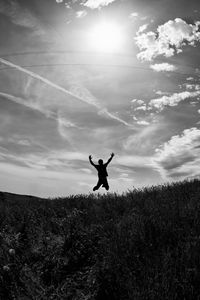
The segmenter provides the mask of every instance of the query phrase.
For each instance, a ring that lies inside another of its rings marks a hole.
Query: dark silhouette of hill
[[[23,195],[18,195],[0,192],[0,299],[34,299],[111,300],[160,299],[165,300],[182,299],[191,300],[200,298],[200,180],[193,180],[129,191],[120,196],[114,193],[103,195],[77,195],[64,198],[46,199]]]
[[[43,198],[42,198],[30,195],[25,195],[12,193],[4,192],[0,192],[0,200],[1,202],[6,201],[6,202],[11,204],[18,201],[22,202],[23,201],[27,202],[28,201],[40,201],[45,199]]]

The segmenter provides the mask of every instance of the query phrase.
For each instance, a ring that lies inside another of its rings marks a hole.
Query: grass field
[[[51,299],[82,300],[127,300],[148,299],[171,300],[175,299],[188,300],[200,299],[200,180],[194,180],[130,191],[121,195],[114,194],[102,195],[78,195],[65,198],[47,200],[34,197],[17,195],[0,192],[0,300],[18,299],[23,300],[28,299],[47,300]]]

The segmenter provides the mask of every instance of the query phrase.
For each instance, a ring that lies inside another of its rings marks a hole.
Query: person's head
[[[103,165],[103,160],[101,159],[98,160],[99,165]]]

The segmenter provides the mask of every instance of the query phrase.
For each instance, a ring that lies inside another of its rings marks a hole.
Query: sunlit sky
[[[195,177],[200,175],[200,11],[200,2],[196,0],[110,0],[75,0],[71,1],[53,0],[0,0],[0,170],[0,190],[16,193],[50,197],[91,192],[97,181],[96,170],[89,164],[88,157],[91,154],[95,163],[101,157],[105,162],[113,151],[116,155],[108,168],[110,191],[121,192],[137,187],[153,185]]]

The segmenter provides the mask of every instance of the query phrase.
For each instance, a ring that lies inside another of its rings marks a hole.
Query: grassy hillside
[[[200,181],[196,180],[189,182],[184,182],[130,191],[123,195],[110,194],[103,196],[92,194],[88,196],[80,195],[64,198],[50,200],[4,193],[0,193],[0,300],[18,299],[22,300],[29,299],[104,300],[171,299],[199,299],[200,295]]]

